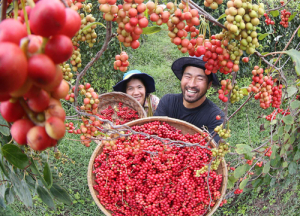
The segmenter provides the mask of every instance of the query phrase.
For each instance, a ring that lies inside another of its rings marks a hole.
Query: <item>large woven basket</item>
[[[140,125],[154,121],[158,121],[165,122],[172,126],[176,127],[176,128],[181,130],[183,134],[188,134],[203,133],[203,131],[197,127],[189,123],[180,120],[167,117],[149,117],[145,118],[136,120],[126,123],[125,125],[130,126]],[[89,189],[93,198],[97,205],[106,216],[112,216],[111,211],[105,209],[103,205],[102,205],[97,197],[98,193],[93,187],[95,183],[95,175],[92,173],[94,169],[93,165],[96,157],[103,152],[103,145],[99,144],[96,148],[93,153],[90,159],[87,176]],[[226,190],[227,185],[228,175],[226,163],[224,159],[223,159],[219,166],[217,170],[217,174],[222,174],[223,177],[222,182],[220,189],[221,196],[214,206],[205,216],[211,216],[217,209],[224,198]],[[213,141],[209,143],[211,147],[215,147],[216,143],[212,140]]]

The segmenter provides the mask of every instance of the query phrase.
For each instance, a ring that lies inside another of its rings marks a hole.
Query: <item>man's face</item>
[[[183,95],[184,100],[189,103],[194,103],[205,97],[204,97],[207,91],[210,87],[211,85],[211,81],[208,85],[208,78],[205,74],[204,70],[203,69],[191,66],[187,66],[184,71],[181,81],[181,87]]]

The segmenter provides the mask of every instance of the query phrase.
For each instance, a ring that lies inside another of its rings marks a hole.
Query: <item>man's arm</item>
[[[167,106],[169,99],[168,95],[164,95],[160,100],[158,105],[154,114],[154,116],[168,116],[168,106]]]

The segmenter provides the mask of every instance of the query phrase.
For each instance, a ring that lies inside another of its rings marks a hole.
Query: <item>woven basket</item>
[[[140,125],[154,121],[158,121],[165,122],[172,126],[177,127],[175,128],[180,129],[183,134],[188,134],[186,133],[193,134],[198,133],[202,134],[204,132],[197,127],[189,123],[180,120],[167,117],[150,117],[136,120],[127,123],[124,125],[131,126]],[[105,209],[103,205],[102,205],[97,197],[98,192],[92,187],[95,183],[95,175],[91,172],[94,170],[93,166],[95,159],[98,155],[102,153],[103,149],[103,145],[98,145],[94,151],[90,159],[87,176],[89,189],[93,198],[97,205],[106,216],[112,216],[111,211]],[[224,198],[226,190],[228,177],[227,166],[225,160],[223,159],[218,168],[216,172],[218,174],[222,174],[223,177],[222,182],[220,189],[221,196],[214,206],[205,216],[211,216],[217,209]],[[211,147],[216,147],[216,143],[212,140],[210,144]]]
[[[110,106],[112,107],[118,107],[120,102],[124,104],[122,105],[125,106],[137,111],[139,118],[144,118],[148,117],[144,109],[138,101],[131,96],[122,92],[111,92],[109,93],[105,93],[100,95],[99,98],[100,103],[99,103],[97,112],[99,113]],[[118,117],[116,113],[115,112],[112,116],[113,119],[117,119]],[[93,140],[99,145],[101,144],[101,141],[97,140]],[[103,124],[104,127],[106,127],[106,124]]]

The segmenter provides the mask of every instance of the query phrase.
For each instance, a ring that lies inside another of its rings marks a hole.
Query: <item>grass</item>
[[[55,211],[48,209],[36,195],[34,198],[34,208],[28,209],[19,202],[9,205],[6,210],[0,209],[0,215],[19,215],[23,216],[40,215],[57,215],[61,216],[84,215],[103,215],[93,201],[88,188],[87,181],[87,169],[89,161],[96,144],[93,142],[89,148],[83,146],[78,142],[69,140],[70,138],[74,139],[74,135],[67,134],[58,147],[59,151],[66,154],[57,160],[51,155],[52,165],[52,169],[58,177],[58,183],[66,187],[73,199],[73,205],[68,206],[57,203],[58,209]],[[154,77],[156,84],[156,95],[161,98],[164,94],[181,92],[180,87],[180,83],[172,72],[171,67],[172,62],[178,58],[187,55],[181,53],[177,50],[176,46],[169,42],[169,38],[166,31],[161,31],[160,33],[147,36],[147,43],[142,44],[140,48],[133,51],[129,51],[131,65],[130,69],[137,69]],[[299,179],[296,179],[284,189],[277,189],[263,188],[255,190],[246,188],[244,193],[237,197],[228,199],[229,203],[216,212],[217,216],[226,215],[299,215],[300,186],[297,185]],[[258,125],[262,123],[263,119],[256,119],[262,113],[270,113],[272,110],[264,111],[259,108],[258,101],[252,100],[235,116],[231,119],[230,126],[233,135],[227,140],[232,144],[250,143],[253,146],[257,146],[266,134],[266,132],[260,132]],[[208,93],[210,99],[216,103],[221,109],[225,105],[218,100],[216,89],[211,88]],[[231,115],[242,103],[245,99],[230,106],[229,115]],[[250,81],[246,78],[239,80],[240,86],[246,86]],[[48,152],[53,155],[52,149]]]

